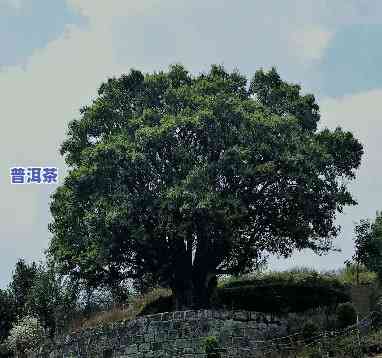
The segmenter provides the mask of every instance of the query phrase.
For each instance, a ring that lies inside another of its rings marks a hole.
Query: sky
[[[347,209],[336,219],[342,230],[334,245],[342,250],[325,256],[318,256],[308,251],[297,253],[288,259],[271,258],[269,268],[279,270],[305,265],[321,271],[339,268],[353,253],[353,224],[363,218],[374,218],[377,210],[382,210],[382,191],[378,183],[382,173],[382,158],[379,154],[382,120],[378,114],[382,97],[382,73],[378,66],[381,62],[382,48],[379,44],[382,33],[382,2],[375,0],[284,0],[192,0],[0,0],[0,170],[0,288],[8,285],[16,260],[21,259],[40,261],[51,237],[47,227],[51,219],[49,211],[50,196],[58,185],[11,185],[9,173],[11,167],[46,166],[59,167],[59,181],[61,183],[67,169],[58,149],[65,137],[69,120],[79,117],[79,108],[90,103],[95,97],[100,84],[112,76],[117,77],[133,68],[146,72],[165,70],[172,63],[182,63],[192,74],[208,71],[211,64],[222,64],[229,70],[236,69],[250,77],[260,68],[269,69],[274,65],[284,80],[300,84],[304,93],[312,93],[316,96],[321,112],[320,128],[334,128],[339,126],[354,133],[364,146],[365,154],[356,180],[349,185],[358,205]]]

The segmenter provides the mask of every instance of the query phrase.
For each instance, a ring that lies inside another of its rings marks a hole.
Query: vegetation
[[[171,289],[156,288],[143,295],[136,295],[130,297],[128,304],[122,306],[118,305],[108,309],[95,312],[89,316],[85,316],[80,319],[76,319],[71,322],[69,326],[70,330],[80,330],[78,329],[93,327],[119,321],[123,321],[135,319],[137,316],[145,314],[150,314],[169,311],[168,309],[161,309],[157,310],[158,305],[156,305],[154,311],[150,306],[155,302],[157,303],[170,297],[170,303],[174,302],[171,296]]]
[[[377,213],[375,220],[373,222],[368,219],[361,220],[355,227],[355,253],[352,258],[356,265],[358,273],[360,265],[364,265],[367,269],[376,273],[380,281],[382,281],[382,213]]]
[[[320,332],[320,327],[314,322],[310,320],[309,320],[305,322],[302,328],[302,334],[304,339],[306,343],[311,343],[312,339],[317,336]]]
[[[338,306],[336,311],[339,328],[345,328],[348,326],[355,324],[357,321],[357,312],[354,306],[351,302],[345,302],[347,303],[343,303]]]
[[[175,308],[171,290],[165,289],[156,289],[144,295],[132,295],[126,305],[122,306],[117,305],[112,308],[95,312],[88,316],[84,315],[82,319],[72,320],[67,329],[75,330],[107,324],[117,321],[133,319],[139,315],[167,311]],[[290,286],[307,284],[311,286],[324,284],[327,289],[331,288],[342,289],[346,287],[341,282],[340,277],[333,274],[322,274],[306,269],[296,269],[285,272],[265,272],[246,276],[242,278],[237,277],[223,280],[218,286],[220,290],[225,287],[238,288],[247,287],[248,283],[268,285]],[[327,309],[302,312],[297,318],[294,326],[289,327],[291,333],[301,331],[307,343],[313,341],[318,332],[325,330],[333,330],[354,322],[354,315],[347,315],[344,319],[338,318],[335,322]],[[338,339],[338,341],[332,341],[325,343],[334,353],[333,357],[344,357],[343,352],[347,354],[355,354],[356,350],[353,346],[349,346],[351,339]],[[379,347],[375,340],[379,336],[373,333],[374,338],[364,337],[363,341],[367,342],[362,345],[364,351],[377,352]],[[313,345],[310,349],[307,348],[300,352],[302,357],[313,357],[318,354],[319,350],[318,346]],[[0,357],[11,357],[4,344],[0,349]],[[371,325],[376,329],[380,329],[380,323],[376,317]],[[75,316],[81,315],[80,305],[76,307]],[[285,290],[282,302],[289,300],[288,294]],[[219,354],[218,350],[210,352],[211,356]],[[346,304],[338,307],[348,307],[350,306]],[[345,310],[343,308],[339,308],[337,312]],[[349,323],[344,324],[345,319]],[[350,308],[347,312],[354,310]],[[375,309],[379,308],[378,304]]]
[[[267,72],[259,69],[250,81],[237,71],[227,72],[223,67],[213,65],[208,73],[192,76],[180,65],[174,65],[166,72],[146,74],[133,70],[119,78],[111,78],[100,86],[97,97],[91,104],[80,109],[80,118],[72,121],[61,150],[70,169],[68,176],[52,197],[51,209],[53,220],[49,227],[53,235],[44,264],[17,262],[8,288],[0,291],[0,358],[11,357],[13,352],[21,354],[39,344],[42,338],[52,338],[65,332],[177,309],[208,308],[241,309],[295,315],[288,328],[290,332],[302,331],[303,340],[311,346],[299,350],[300,357],[321,357],[324,348],[333,357],[357,357],[380,350],[382,310],[377,304],[370,323],[374,331],[361,342],[353,336],[325,340],[317,346],[315,338],[321,331],[348,327],[356,322],[357,314],[349,295],[349,286],[375,282],[382,279],[382,214],[378,213],[374,221],[362,220],[355,227],[355,254],[341,271],[322,273],[307,269],[297,269],[284,272],[264,272],[270,254],[288,257],[296,250],[309,249],[318,254],[328,253],[339,231],[334,217],[347,206],[356,204],[347,188],[361,162],[363,147],[352,134],[339,128],[318,130],[319,108],[313,95],[302,95],[300,86],[282,81],[275,68]],[[207,337],[204,350],[209,358],[221,356],[216,337]]]
[[[374,284],[376,284],[378,280],[378,275],[374,272],[368,270],[365,266],[361,264],[357,264],[347,261],[345,267],[336,271],[335,275],[342,283],[351,285]]]
[[[305,358],[321,358],[327,356],[337,358],[363,358],[372,357],[379,353],[382,353],[382,330],[374,331],[367,335],[359,336],[357,332],[350,333],[340,337],[322,339],[313,345],[307,346],[302,349],[295,355],[292,357]]]
[[[22,259],[21,259],[16,263],[11,282],[9,286],[10,293],[13,298],[15,305],[15,309],[17,317],[19,318],[26,314],[26,303],[28,299],[29,293],[37,274],[37,265],[34,261],[30,264],[28,264]]]
[[[341,283],[334,275],[324,274],[320,274],[314,271],[295,271],[276,272],[272,272],[255,275],[255,277],[246,276],[246,279],[241,277],[226,279],[218,283],[218,287],[211,299],[211,303],[213,308],[240,309],[262,312],[275,313],[302,312],[321,307],[327,309],[328,313],[333,313],[337,304],[350,300],[349,292],[349,287]],[[159,296],[145,305],[140,314],[151,314],[172,311],[176,309],[174,302],[176,300],[169,290],[168,294]]]
[[[217,338],[214,336],[210,336],[206,337],[204,342],[205,348],[205,353],[207,354],[207,358],[220,358],[221,356],[219,352],[218,353],[219,344]]]
[[[30,316],[24,316],[11,330],[7,342],[8,348],[17,354],[23,354],[27,351],[38,347],[42,340],[44,336],[44,331],[37,318]]]
[[[245,280],[232,280],[224,284],[217,289],[216,298],[218,304],[229,308],[255,310],[255,311],[281,313],[294,312],[300,312],[319,307],[334,307],[340,303],[350,299],[347,287],[340,282],[334,275],[326,274],[319,274],[314,271],[287,271],[283,272],[274,272],[259,274],[252,278]]]
[[[6,339],[13,324],[16,320],[16,307],[14,299],[10,292],[6,290],[0,290],[0,344]]]
[[[62,273],[93,286],[102,284],[117,289],[120,282],[129,278],[151,285],[158,284],[171,288],[175,295],[178,308],[208,306],[216,274],[241,274],[254,270],[270,253],[288,257],[295,250],[308,248],[318,253],[326,252],[332,248],[332,240],[339,232],[333,221],[337,212],[355,203],[345,183],[355,178],[355,169],[359,167],[363,151],[362,146],[351,134],[340,129],[318,131],[319,109],[313,95],[301,95],[299,86],[282,81],[274,68],[270,72],[257,71],[250,82],[238,72],[229,73],[215,64],[207,74],[192,76],[179,64],[164,72],[144,75],[136,70],[102,84],[93,103],[81,109],[81,117],[70,122],[68,136],[60,149],[71,169],[65,182],[54,194],[51,208],[53,219],[49,229],[54,234],[48,254],[58,263]]]

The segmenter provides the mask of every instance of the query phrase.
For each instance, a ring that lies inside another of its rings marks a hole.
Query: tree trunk
[[[211,282],[214,282],[216,287],[216,275],[211,273],[215,268],[211,255],[213,256],[208,235],[205,232],[205,226],[197,233],[197,243],[193,258],[193,239],[190,235],[186,245],[180,240],[179,245],[175,276],[175,288],[176,310],[193,309],[204,309],[210,307],[210,296],[214,288]],[[200,217],[200,224],[202,225],[204,217]]]
[[[179,282],[177,286],[173,288],[175,298],[175,302],[176,310],[199,309],[205,309],[209,308],[211,303],[210,299],[213,292],[216,287],[216,275],[211,274],[207,273],[201,273],[197,275],[193,275],[192,280],[187,281]]]
[[[176,310],[184,310],[192,308],[192,292],[193,288],[192,277],[192,244],[190,239],[187,239],[187,246],[184,240],[177,240],[177,254],[175,264],[175,268],[173,285],[172,289],[175,297],[175,302]]]
[[[207,273],[205,272],[198,272],[195,274],[193,274],[193,307],[197,309],[204,309],[209,307],[208,287],[207,282]]]
[[[190,281],[189,282],[185,282],[182,284],[178,284],[173,290],[175,298],[175,307],[177,311],[188,310],[186,309],[191,309],[193,305],[192,298],[192,285]]]

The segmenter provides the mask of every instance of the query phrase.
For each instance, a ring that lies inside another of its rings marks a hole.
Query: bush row
[[[258,275],[249,279],[231,279],[218,285],[211,299],[211,304],[212,308],[236,309],[272,313],[278,313],[301,312],[320,307],[328,307],[332,311],[341,303],[350,301],[350,292],[347,286],[341,283],[335,276],[326,274],[318,274],[317,272],[303,271],[298,272],[289,272],[273,273]],[[171,295],[170,297],[160,297],[156,300],[148,305],[142,310],[141,314],[150,314],[174,310],[174,299]]]
[[[344,290],[339,289],[322,285],[301,285],[292,283],[288,285],[275,284],[253,285],[248,285],[218,288],[213,301],[213,305],[217,307],[235,309],[242,309],[261,312],[281,313],[296,312],[300,312],[319,307],[325,307],[334,308],[340,303],[345,302],[350,300],[349,294]]]

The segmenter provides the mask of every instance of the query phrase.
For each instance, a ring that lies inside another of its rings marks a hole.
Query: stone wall
[[[86,358],[125,358],[172,357],[201,358],[206,356],[204,352],[204,339],[208,336],[215,336],[219,341],[222,358],[235,357],[250,357],[261,356],[261,340],[287,335],[288,324],[286,319],[260,313],[241,311],[224,311],[202,310],[163,313],[142,317],[135,320],[116,323],[102,327],[89,329],[60,338],[53,343],[47,343],[37,352],[29,354],[27,358]]]

